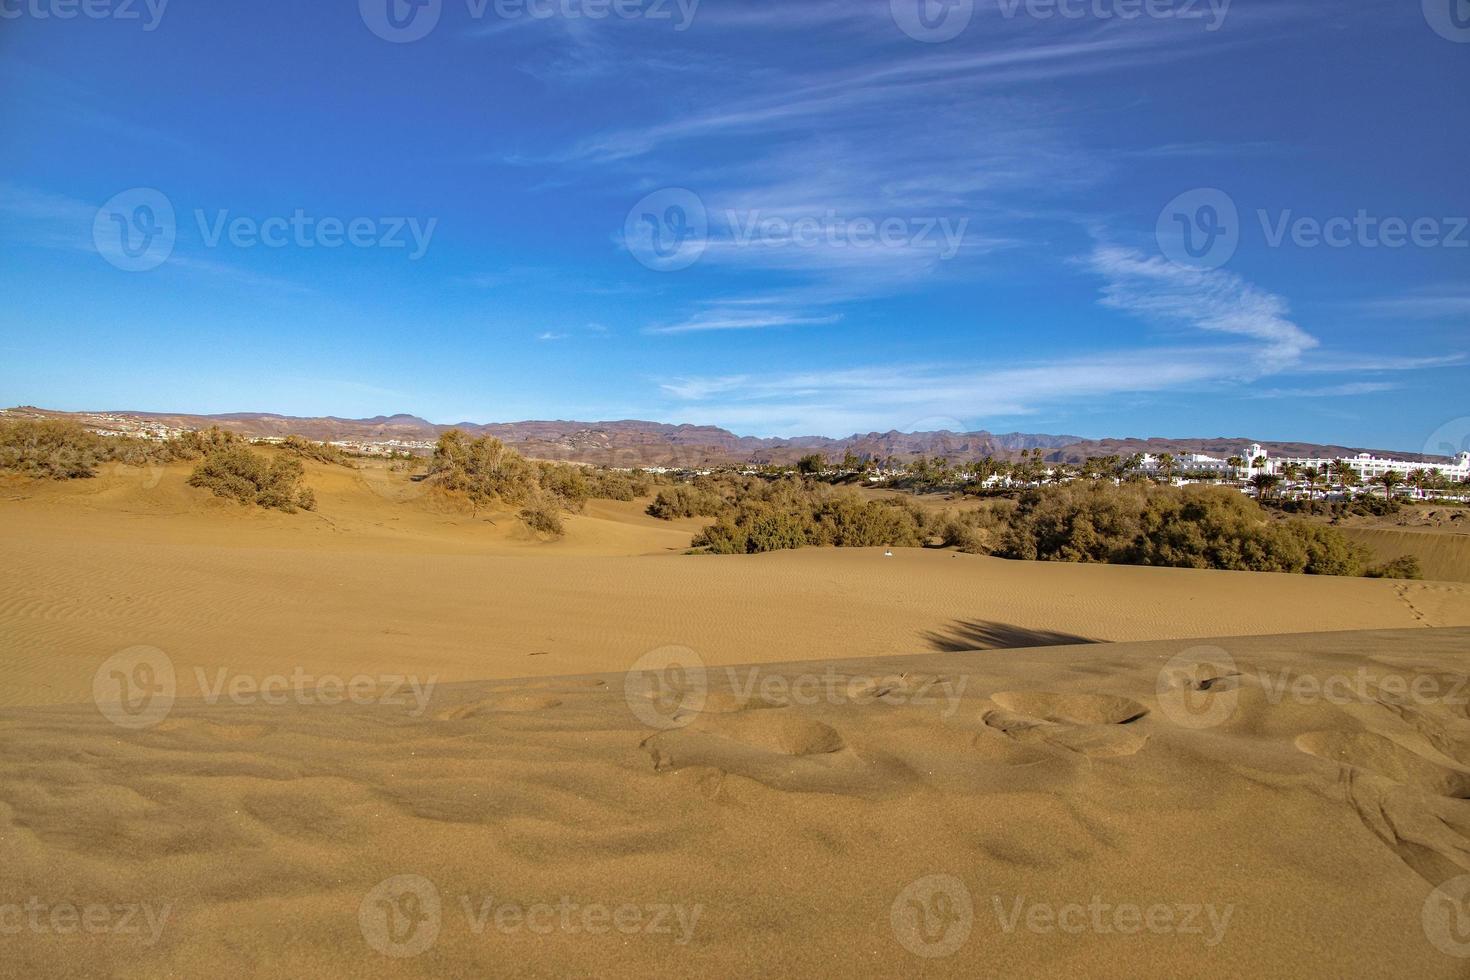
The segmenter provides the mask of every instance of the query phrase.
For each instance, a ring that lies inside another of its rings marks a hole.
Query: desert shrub
[[[300,507],[311,511],[316,505],[314,493],[299,485],[305,469],[299,459],[283,454],[270,461],[242,445],[232,444],[209,453],[195,469],[188,482],[192,486],[207,489],[219,496],[245,504],[277,509],[291,514]]]
[[[278,445],[281,450],[302,458],[331,465],[338,465],[355,469],[355,465],[348,455],[339,448],[323,442],[315,442],[296,435],[288,435]]]
[[[544,501],[538,501],[522,509],[519,514],[520,520],[534,532],[553,537],[561,537],[565,531],[560,511],[554,504]]]
[[[537,467],[493,437],[470,439],[458,429],[443,433],[436,444],[429,468],[429,478],[446,493],[466,498],[476,511],[481,506],[497,502],[513,505],[523,504],[535,497],[540,489]]]
[[[924,515],[918,508],[906,502],[866,501],[854,494],[844,493],[825,497],[813,510],[814,529],[809,536],[814,544],[841,547],[866,547],[883,546],[916,547],[924,543]]]
[[[110,456],[105,440],[74,422],[58,419],[22,419],[0,423],[0,469],[20,473],[37,478],[62,479],[86,478],[94,475],[96,466]]]
[[[942,547],[951,547],[968,554],[991,554],[996,549],[1005,526],[1005,512],[999,507],[958,512],[948,511],[933,521],[929,533]]]
[[[647,510],[650,515],[665,520],[694,517],[717,517],[730,509],[729,501],[721,494],[689,484],[679,484],[660,491]]]
[[[858,547],[885,546],[918,546],[924,542],[924,517],[922,511],[906,502],[867,501],[851,493],[837,494],[818,484],[804,485],[800,480],[782,480],[767,484],[739,484],[746,493],[724,508],[722,515],[694,539],[693,546],[716,554],[754,553],[814,546]]]
[[[1421,566],[1417,556],[1411,554],[1399,557],[1388,562],[1370,567],[1364,574],[1368,577],[1373,578],[1418,580],[1423,577]]]
[[[589,486],[589,492],[592,498],[625,501],[631,501],[648,495],[653,492],[655,481],[651,475],[639,470],[628,472],[609,469],[597,469],[586,472],[585,477]]]
[[[222,448],[244,446],[245,440],[235,433],[213,426],[208,429],[185,432],[179,437],[160,443],[160,453],[166,454],[171,458],[181,460],[198,459]]]
[[[1362,575],[1368,553],[1332,528],[1295,521],[1269,521],[1258,504],[1227,488],[1192,486],[1177,488],[1135,482],[1117,487],[1104,483],[1078,483],[1024,493],[996,552],[1006,558],[1345,575]]]
[[[592,494],[592,488],[581,467],[565,464],[543,463],[538,466],[538,479],[541,489],[547,494],[555,498],[566,510],[581,511]]]

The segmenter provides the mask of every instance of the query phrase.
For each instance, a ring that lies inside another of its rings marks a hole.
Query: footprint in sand
[[[1294,739],[1296,747],[1303,752],[1330,761],[1368,771],[1393,781],[1437,795],[1461,799],[1470,799],[1470,771],[1458,770],[1440,764],[1404,747],[1382,735],[1372,732],[1317,731],[1303,734]]]
[[[777,790],[792,792],[815,792],[862,796],[879,796],[902,790],[908,783],[903,773],[886,764],[873,764],[857,755],[835,727],[785,710],[742,710],[731,713],[703,713],[689,726],[652,735],[640,743],[652,759],[656,772],[668,772],[696,768],[745,777]]]
[[[1001,709],[986,712],[982,718],[983,723],[1019,742],[1039,742],[1090,757],[1102,758],[1134,755],[1143,748],[1149,736],[1125,727],[1148,713],[1147,707],[1129,699],[1110,695],[1027,692],[999,692],[990,697]]]
[[[546,695],[528,694],[517,694],[481,700],[449,708],[435,714],[435,719],[442,721],[455,721],[502,713],[520,713],[546,710],[557,707],[563,703],[561,699]]]

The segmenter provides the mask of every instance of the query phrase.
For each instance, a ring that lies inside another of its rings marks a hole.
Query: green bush
[[[553,537],[561,537],[564,533],[564,526],[560,512],[556,506],[544,502],[540,502],[520,510],[519,519],[534,532]]]
[[[584,508],[586,501],[592,497],[592,488],[582,468],[565,464],[543,463],[538,466],[539,485],[544,492],[554,498],[567,510],[578,512]]]
[[[754,553],[814,546],[858,547],[922,545],[925,536],[923,512],[905,502],[867,501],[852,493],[835,493],[820,484],[805,485],[801,481],[788,479],[766,484],[758,482],[740,485],[745,492],[733,505],[726,503],[721,516],[693,540],[693,546],[717,554]]]
[[[1417,556],[1411,554],[1402,556],[1385,563],[1371,567],[1365,572],[1366,576],[1372,578],[1416,580],[1423,578],[1421,566]]]
[[[607,469],[589,470],[585,475],[589,486],[589,492],[592,498],[625,501],[631,501],[648,495],[653,492],[655,481],[651,475],[639,470],[629,472]]]
[[[278,445],[280,449],[302,458],[331,465],[337,465],[349,468],[355,468],[355,464],[348,455],[339,448],[323,442],[315,442],[296,435],[288,435]]]
[[[1369,553],[1332,528],[1295,521],[1270,521],[1257,503],[1228,488],[1193,486],[1178,488],[1141,483],[1078,483],[1024,493],[996,552],[1005,558],[1342,575],[1361,575]]]
[[[0,423],[0,469],[33,477],[60,480],[92,477],[99,463],[110,458],[110,451],[103,439],[74,422],[58,419],[21,419]]]
[[[312,510],[316,507],[314,492],[299,485],[305,469],[299,459],[285,455],[269,460],[241,445],[232,444],[209,453],[195,469],[188,482],[192,486],[207,489],[219,496],[245,504],[277,509],[293,514],[297,508]]]
[[[476,513],[481,506],[498,502],[513,505],[523,504],[535,497],[540,488],[537,468],[518,453],[491,436],[471,440],[457,428],[441,435],[435,447],[429,468],[429,478],[445,492],[468,499]]]
[[[696,517],[717,517],[730,510],[730,505],[724,496],[709,490],[686,484],[680,484],[660,491],[647,510],[649,515],[665,520]]]

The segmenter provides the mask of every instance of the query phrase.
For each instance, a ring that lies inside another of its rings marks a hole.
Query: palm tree
[[[1303,474],[1308,485],[1309,499],[1314,499],[1316,490],[1319,484],[1325,484],[1327,480],[1327,474],[1324,468],[1313,466],[1307,468]]]
[[[1258,499],[1264,499],[1270,495],[1281,482],[1281,478],[1273,474],[1257,473],[1248,482],[1255,488]]]
[[[1332,470],[1337,479],[1340,486],[1345,489],[1357,485],[1359,481],[1357,470],[1346,460],[1339,459],[1333,461],[1331,465]]]
[[[1167,480],[1171,481],[1177,469],[1177,461],[1175,456],[1170,453],[1163,453],[1158,457],[1156,466],[1157,472]]]
[[[1403,476],[1395,470],[1389,469],[1376,478],[1376,482],[1383,486],[1386,500],[1392,499],[1394,489],[1404,482]]]

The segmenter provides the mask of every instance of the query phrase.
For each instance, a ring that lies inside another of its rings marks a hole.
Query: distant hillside
[[[69,417],[89,426],[125,429],[136,423],[180,429],[200,429],[214,425],[252,437],[278,437],[294,434],[321,441],[432,443],[443,432],[456,427],[474,435],[493,435],[530,457],[619,466],[695,466],[737,463],[791,463],[811,452],[836,460],[848,452],[864,457],[909,461],[920,456],[943,457],[958,462],[990,457],[1015,458],[1023,450],[1042,449],[1050,462],[1075,462],[1091,457],[1140,453],[1203,453],[1219,457],[1242,453],[1254,441],[1247,438],[1085,440],[1070,435],[974,432],[866,433],[839,439],[816,436],[783,439],[744,437],[715,426],[677,425],[636,420],[590,422],[565,420],[441,425],[407,414],[358,419],[330,417],[303,418],[264,413],[205,415],[125,411],[66,413],[21,406],[8,414]],[[1351,455],[1367,449],[1292,442],[1261,442],[1274,455]],[[1374,451],[1380,454],[1419,458],[1413,454]]]

